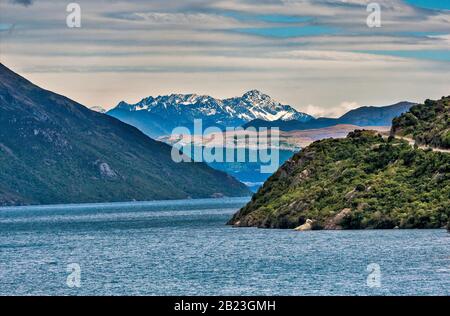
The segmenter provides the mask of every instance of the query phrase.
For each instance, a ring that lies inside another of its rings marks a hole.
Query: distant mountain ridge
[[[225,173],[215,170],[202,163],[175,163],[171,158],[172,149],[169,145],[153,140],[137,129],[110,116],[95,112],[65,97],[40,88],[0,64],[0,205],[45,204],[128,201],[139,200],[174,199],[225,196],[247,196],[250,192],[244,185]]]
[[[269,121],[258,119],[254,120],[243,125],[244,128],[253,127],[257,128],[264,127],[270,128],[273,127],[277,127],[283,131],[303,130],[329,127],[341,124],[349,124],[359,126],[390,126],[393,119],[408,111],[415,103],[404,101],[392,105],[376,107],[374,106],[365,106],[350,111],[338,118],[319,118],[310,120],[306,122],[300,122],[295,120],[281,121],[282,120]]]
[[[338,119],[340,123],[357,125],[360,126],[388,126],[392,124],[392,119],[408,111],[415,103],[404,101],[391,105],[378,107],[372,106],[366,106],[355,109],[348,112],[342,116]]]
[[[157,137],[170,134],[174,128],[181,126],[192,129],[194,119],[202,119],[203,128],[215,126],[223,129],[227,127],[237,127],[256,119],[262,119],[268,121],[279,120],[283,121],[294,120],[301,122],[306,122],[314,118],[310,115],[297,111],[291,106],[282,104],[257,90],[251,90],[242,96],[221,100],[209,96],[193,94],[174,94],[163,96],[145,98],[135,104],[129,104],[123,101],[119,103],[116,107],[107,113],[112,116],[137,127],[150,136]]]

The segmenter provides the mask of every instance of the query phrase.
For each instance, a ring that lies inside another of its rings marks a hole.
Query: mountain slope
[[[259,128],[262,127],[277,127],[283,131],[303,130],[321,128],[333,126],[341,124],[349,124],[359,126],[390,126],[393,118],[397,117],[406,112],[414,105],[414,103],[408,102],[400,102],[393,105],[377,107],[361,107],[348,112],[339,118],[323,118],[313,119],[306,122],[301,122],[294,120],[285,121],[279,120],[269,122],[264,120],[258,119],[254,120],[243,125],[244,128],[253,127]]]
[[[441,148],[450,149],[450,96],[437,101],[430,100],[426,100],[424,104],[419,104],[412,107],[409,112],[402,115],[393,121],[392,134],[414,139],[416,143]]]
[[[393,119],[408,111],[414,104],[410,102],[400,102],[393,105],[378,107],[370,106],[372,107],[361,107],[350,111],[345,114],[338,119],[340,124],[351,124],[359,126],[390,126]]]
[[[202,119],[203,128],[214,126],[224,129],[228,127],[236,127],[255,119],[263,119],[268,121],[277,120],[295,120],[304,122],[313,119],[308,115],[297,111],[288,105],[284,105],[274,100],[268,96],[256,90],[252,90],[239,97],[222,100],[213,98],[209,96],[174,94],[168,96],[148,97],[135,104],[129,104],[122,101],[114,108],[108,114],[132,125],[137,127],[150,136],[157,137],[170,134],[174,128],[181,126],[193,130],[193,119]]]
[[[326,229],[395,228],[439,228],[449,224],[450,214],[450,154],[414,148],[406,141],[393,138],[385,139],[374,131],[354,131],[346,139],[328,139],[315,142],[290,159],[268,180],[247,205],[234,215],[229,224],[240,226],[251,226],[273,228]],[[442,115],[438,114],[435,116],[440,127]],[[426,122],[433,126],[433,118]]]
[[[240,196],[249,194],[247,188],[230,176],[199,163],[174,163],[171,158],[171,146],[152,140],[137,129],[107,115],[92,111],[67,98],[39,88],[0,64],[0,205],[23,204],[41,204],[119,201],[208,197],[215,195]]]

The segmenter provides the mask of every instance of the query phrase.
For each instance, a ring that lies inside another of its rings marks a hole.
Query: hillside
[[[426,100],[423,104],[419,104],[412,107],[410,111],[393,120],[392,134],[413,139],[418,144],[426,145],[439,148],[450,149],[450,96],[448,96],[436,101],[430,100]]]
[[[310,120],[305,122],[301,122],[296,120],[282,120],[268,121],[260,119],[254,120],[243,125],[244,128],[253,127],[259,128],[262,127],[277,127],[283,131],[304,130],[322,128],[334,126],[342,124],[347,124],[365,127],[366,126],[390,126],[393,119],[408,111],[414,104],[410,102],[400,102],[392,105],[376,107],[372,106],[365,106],[350,111],[338,118],[319,118]]]
[[[366,106],[355,109],[348,112],[342,116],[338,119],[339,123],[344,124],[351,124],[359,126],[387,126],[391,125],[393,119],[408,111],[414,104],[410,102],[401,102],[391,105],[378,107],[372,106]]]
[[[152,140],[137,129],[107,115],[95,112],[65,97],[39,88],[0,64],[0,205],[99,202],[209,197],[214,196],[241,196],[250,194],[248,189],[238,181],[222,172],[214,170],[201,163],[174,163],[171,158],[171,146]]]
[[[385,139],[374,131],[354,131],[346,139],[328,139],[315,142],[285,163],[263,186],[247,205],[234,215],[229,223],[238,226],[250,226],[274,228],[325,229],[353,229],[376,228],[438,228],[448,224],[450,213],[450,154],[414,149],[405,141],[392,138]]]

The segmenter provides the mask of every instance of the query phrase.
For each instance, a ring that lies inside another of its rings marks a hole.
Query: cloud
[[[294,51],[283,52],[281,53],[277,52],[272,56],[278,57],[282,57],[294,59],[307,60],[337,61],[338,62],[360,62],[383,61],[395,61],[399,59],[394,57],[389,58],[377,56],[377,54],[370,54],[362,52],[344,52],[336,50],[296,50]]]
[[[156,12],[136,12],[130,13],[123,13],[111,16],[114,18],[131,21],[138,22],[155,27],[182,26],[184,28],[192,29],[197,28],[217,28],[218,26],[222,29],[239,27],[245,25],[236,21],[235,19],[221,15],[216,14],[194,13],[178,13]]]
[[[337,118],[341,116],[349,111],[357,108],[361,106],[356,102],[351,102],[345,101],[334,107],[330,108],[326,108],[313,105],[308,105],[304,108],[306,113],[307,113],[316,117],[328,117]]]

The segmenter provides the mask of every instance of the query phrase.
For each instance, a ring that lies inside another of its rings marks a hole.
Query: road
[[[431,149],[433,151],[437,152],[450,153],[450,151],[449,149],[445,149],[433,147],[428,146],[424,145],[418,145],[418,149],[419,148],[423,150]],[[416,143],[414,139],[409,138],[401,136],[395,136],[395,138],[404,140],[408,142],[411,146],[414,146]]]

